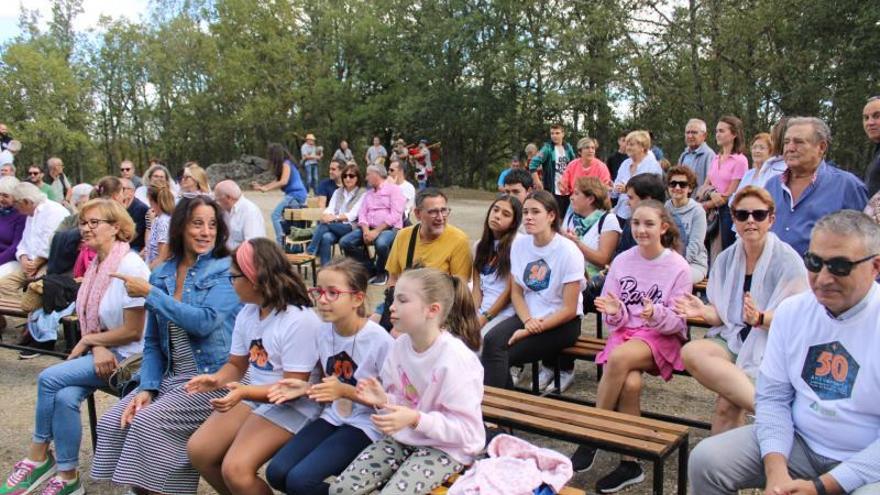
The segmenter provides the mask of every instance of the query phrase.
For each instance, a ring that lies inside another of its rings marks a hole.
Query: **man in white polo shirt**
[[[214,196],[216,200],[224,210],[224,218],[229,229],[229,236],[226,244],[229,249],[234,249],[246,240],[258,237],[266,237],[265,221],[261,210],[251,201],[243,196],[240,187],[233,180],[225,180],[218,183],[214,188]]]

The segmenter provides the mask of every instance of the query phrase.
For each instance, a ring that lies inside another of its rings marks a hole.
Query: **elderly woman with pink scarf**
[[[33,439],[26,458],[17,463],[1,488],[0,493],[32,493],[42,484],[46,483],[41,493],[45,495],[84,493],[77,468],[81,437],[80,404],[89,394],[104,385],[122,360],[131,355],[141,351],[145,318],[144,299],[128,297],[123,281],[111,276],[117,273],[140,277],[149,277],[149,269],[141,258],[128,245],[135,233],[135,225],[124,208],[112,200],[95,199],[86,203],[80,210],[79,227],[85,246],[98,253],[88,266],[77,295],[76,305],[82,336],[66,361],[47,368],[39,376]],[[50,444],[55,441],[55,456],[50,449]]]

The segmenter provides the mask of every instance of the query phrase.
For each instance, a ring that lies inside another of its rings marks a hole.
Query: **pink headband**
[[[257,284],[257,271],[253,261],[254,248],[250,241],[246,240],[238,248],[236,252],[236,261],[244,276],[253,284]]]

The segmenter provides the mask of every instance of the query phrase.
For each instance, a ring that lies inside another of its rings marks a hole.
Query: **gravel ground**
[[[0,411],[0,475],[5,477],[12,464],[26,454],[32,431],[33,413],[36,391],[36,378],[41,370],[57,362],[56,358],[42,357],[27,361],[18,360],[16,352],[0,348],[0,390],[3,406]],[[651,411],[709,421],[714,397],[691,378],[677,376],[668,384],[654,377],[646,377],[641,408]],[[484,216],[494,194],[485,192],[452,188],[448,192],[452,209],[451,223],[461,228],[474,240],[481,234]],[[593,493],[595,481],[616,466],[617,455],[602,452],[591,472],[575,474],[570,484]],[[594,399],[596,390],[595,366],[587,362],[578,362],[576,368],[577,377],[574,386],[566,393],[580,398]],[[573,453],[574,445],[533,435],[522,435],[535,444],[557,450],[567,455]],[[280,197],[277,193],[260,194],[248,192],[247,196],[254,200],[264,211],[267,220],[272,209]],[[84,439],[81,452],[82,469],[87,473],[91,460],[91,445],[89,440],[87,415],[83,414]],[[124,493],[125,490],[90,481],[86,475],[86,488],[89,493],[100,494]],[[667,465],[665,476],[665,493],[674,493],[677,473],[676,462],[673,458]],[[627,494],[650,494],[651,464],[643,464],[646,471],[646,482],[620,492]],[[103,394],[97,394],[98,415],[110,407],[115,400]],[[707,435],[706,431],[691,429],[691,447]],[[588,335],[594,335],[593,317],[587,317],[582,330]],[[369,295],[371,302],[376,302],[382,297],[380,288],[371,288]],[[13,330],[8,329],[3,332],[4,342],[14,340]],[[199,494],[215,493],[207,484],[202,483]],[[267,232],[272,233],[271,225],[267,222]],[[10,319],[10,327],[17,321]]]

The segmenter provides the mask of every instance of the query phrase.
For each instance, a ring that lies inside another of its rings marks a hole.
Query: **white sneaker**
[[[574,370],[568,371],[560,371],[560,393],[562,393],[569,389],[573,383],[574,377]],[[555,385],[552,380],[544,390],[546,392],[555,392]]]
[[[510,372],[514,386],[523,385],[525,378],[524,368],[519,366],[514,366],[510,368]]]
[[[553,386],[554,380],[554,370],[548,368],[541,365],[539,374],[538,383],[538,390],[544,390],[548,388]]]

